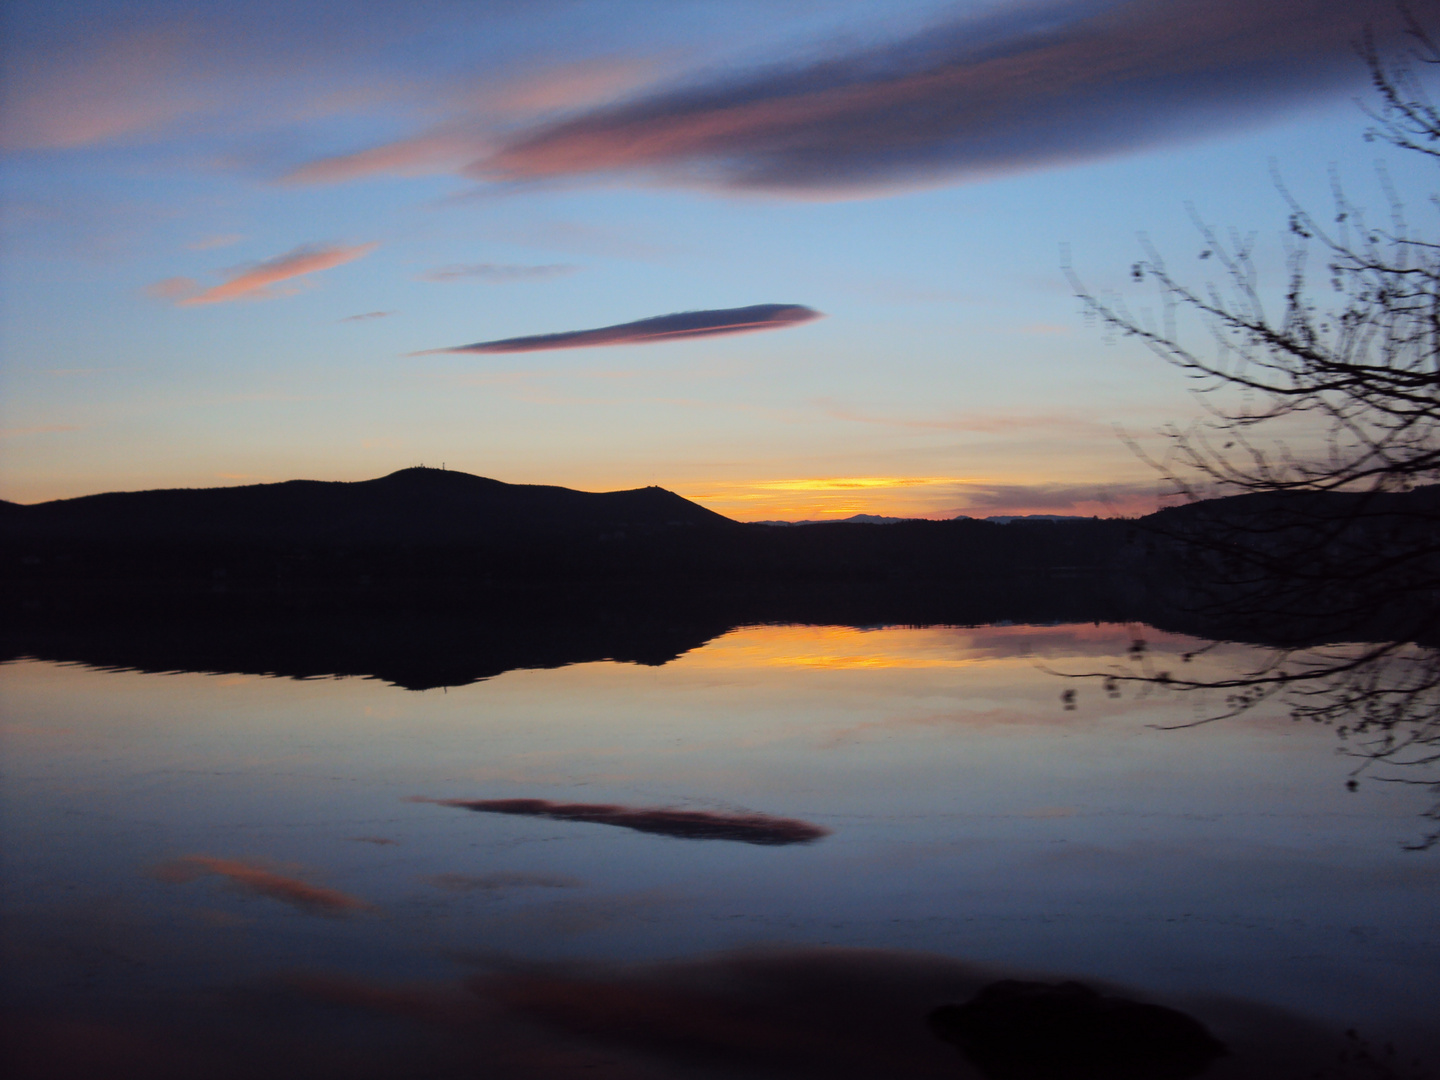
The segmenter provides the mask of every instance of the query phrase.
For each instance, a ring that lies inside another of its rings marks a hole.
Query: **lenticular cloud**
[[[689,186],[795,193],[861,194],[1089,160],[1286,115],[1302,102],[1363,86],[1366,72],[1355,46],[1369,32],[1383,49],[1402,39],[1397,0],[1033,0],[971,11],[973,4],[906,40],[813,59],[809,54],[766,70],[737,69],[699,82],[661,87],[615,103],[520,130],[464,169],[477,180],[511,182],[628,174]],[[1412,0],[1414,13],[1433,17],[1437,0]]]
[[[830,834],[830,830],[805,821],[756,813],[726,813],[710,811],[691,811],[662,807],[636,807],[607,804],[560,803],[541,799],[466,800],[414,797],[408,801],[462,808],[470,811],[542,818],[552,820],[616,826],[636,831],[692,840],[725,840],[767,846],[779,846],[810,843]]]
[[[810,321],[822,317],[821,313],[802,305],[786,304],[764,304],[737,308],[705,310],[675,313],[600,328],[487,341],[430,351],[444,353],[511,353],[624,344],[649,343],[780,328]]]

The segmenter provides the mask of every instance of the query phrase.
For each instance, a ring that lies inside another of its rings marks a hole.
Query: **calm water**
[[[957,1052],[926,1032],[925,1012],[1003,974],[1075,978],[1188,1010],[1238,1051],[1205,1075],[1261,1075],[1275,1063],[1349,1077],[1334,1043],[1344,1029],[1429,1057],[1440,1017],[1439,854],[1402,851],[1420,831],[1421,790],[1373,782],[1350,794],[1333,733],[1265,713],[1182,731],[1156,728],[1204,716],[1203,703],[1160,696],[1113,701],[1086,683],[1075,711],[1062,710],[1056,669],[1079,671],[1119,664],[1133,627],[1083,625],[950,629],[771,626],[736,629],[660,667],[605,662],[509,673],[464,687],[414,693],[377,680],[116,672],[27,660],[3,667],[5,997],[24,1074],[453,1076],[973,1076]],[[473,809],[453,803],[545,799]]]

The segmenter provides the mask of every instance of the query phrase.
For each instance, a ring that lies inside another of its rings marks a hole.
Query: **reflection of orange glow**
[[[850,626],[770,625],[739,628],[686,655],[684,663],[716,668],[759,667],[839,671],[846,670],[968,668],[1018,660],[1030,665],[1039,655],[1120,655],[1136,634],[1136,628],[1124,625],[1088,623],[1058,626],[896,627],[865,629]],[[1142,635],[1153,645],[1184,640],[1146,627]]]

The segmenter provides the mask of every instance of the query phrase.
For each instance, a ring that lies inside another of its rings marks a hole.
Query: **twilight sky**
[[[1142,315],[1154,301],[1126,284],[1143,233],[1192,282],[1214,274],[1189,215],[1254,238],[1271,293],[1283,289],[1285,205],[1274,179],[1323,214],[1334,172],[1356,201],[1383,210],[1378,161],[1416,216],[1429,213],[1426,166],[1363,140],[1368,73],[1353,49],[1366,26],[1394,41],[1390,0],[500,0],[130,0],[17,0],[4,6],[2,329],[0,497],[24,503],[114,489],[220,485],[294,478],[358,480],[423,462],[514,481],[608,490],[658,484],[739,519],[891,514],[1138,513],[1155,507],[1156,476],[1121,441],[1197,415],[1186,380],[1142,349],[1086,323],[1061,271],[1064,249],[1091,288],[1122,291]],[[1412,0],[1411,9],[1435,26],[1440,0]]]

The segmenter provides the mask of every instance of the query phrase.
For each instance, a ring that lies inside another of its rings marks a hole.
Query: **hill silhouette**
[[[738,523],[658,487],[598,494],[538,485],[514,485],[458,472],[414,467],[362,483],[296,481],[235,487],[110,493],[0,509],[0,579],[52,587],[83,582],[98,589],[123,582],[252,589],[319,587],[335,590],[426,581],[436,585],[627,581],[644,583],[877,582],[923,579],[976,581],[1022,574],[1095,571],[1117,545],[1123,523],[1100,521],[998,525],[973,520],[822,524],[796,529]]]
[[[345,482],[307,480],[202,489],[169,489],[98,494],[25,506],[7,503],[0,515],[5,531],[15,538],[87,540],[115,543],[130,541],[260,541],[327,544],[454,543],[503,535],[599,531],[619,529],[660,530],[681,527],[722,527],[737,524],[658,486],[598,494],[555,486],[510,484],[461,472],[415,466],[369,481]]]

